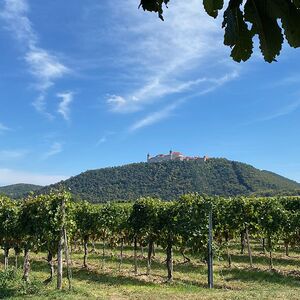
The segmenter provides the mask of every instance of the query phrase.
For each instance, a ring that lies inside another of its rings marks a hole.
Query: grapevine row
[[[4,253],[4,267],[8,268],[8,259],[10,252],[14,251],[16,268],[18,264],[18,258],[22,252],[24,256],[23,275],[24,280],[29,281],[30,265],[30,252],[47,252],[47,258],[50,274],[48,282],[54,279],[54,259],[61,247],[63,229],[66,233],[65,239],[73,250],[79,244],[83,245],[83,267],[88,268],[88,259],[89,245],[101,241],[103,248],[103,264],[104,260],[105,243],[120,250],[119,270],[122,268],[124,245],[133,245],[134,257],[134,272],[138,273],[137,254],[138,246],[147,247],[147,274],[151,273],[151,262],[157,245],[166,250],[167,281],[173,281],[173,252],[175,248],[188,260],[186,252],[198,254],[205,262],[207,258],[208,226],[208,216],[211,208],[213,215],[213,234],[215,246],[227,254],[229,267],[231,264],[230,243],[238,238],[241,242],[241,253],[248,245],[249,262],[252,267],[252,259],[250,239],[258,239],[262,241],[262,250],[268,254],[271,269],[273,265],[272,253],[282,240],[287,254],[290,246],[300,245],[300,197],[282,197],[260,198],[235,197],[231,198],[211,197],[195,194],[184,195],[176,201],[166,202],[152,198],[143,198],[133,203],[109,203],[101,205],[97,205],[86,202],[74,202],[69,192],[59,191],[45,195],[31,196],[21,201],[15,201],[0,195],[0,243]]]

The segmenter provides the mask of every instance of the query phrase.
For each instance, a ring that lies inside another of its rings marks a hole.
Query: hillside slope
[[[0,187],[0,194],[3,194],[12,198],[20,198],[28,194],[28,193],[36,191],[41,189],[43,187],[38,185],[27,184],[19,183],[21,184],[17,184]]]
[[[71,190],[76,197],[93,202],[104,202],[112,200],[134,200],[142,196],[154,196],[159,197],[165,200],[170,200],[175,198],[182,194],[194,192],[205,193],[211,195],[246,195],[257,192],[262,192],[267,190],[274,191],[289,191],[300,189],[300,184],[271,172],[261,171],[249,165],[224,159],[211,159],[206,162],[200,161],[171,161],[160,163],[138,163],[117,167],[94,170],[85,172],[60,183]],[[58,183],[41,190],[45,192],[51,188],[58,187]]]

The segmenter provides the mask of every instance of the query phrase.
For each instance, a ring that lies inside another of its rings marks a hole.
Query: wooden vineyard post
[[[62,198],[61,207],[62,218],[62,222],[60,230],[60,237],[58,245],[57,262],[57,289],[60,290],[62,289],[62,285],[63,267],[63,259],[64,239],[64,229],[65,209],[65,205],[64,198]]]
[[[253,265],[252,258],[252,253],[250,243],[248,228],[246,228],[246,237],[247,241],[248,253],[250,261],[250,266],[252,269]]]
[[[212,221],[213,223],[212,216],[212,205],[211,203],[209,214],[209,223],[208,242],[208,285],[211,290],[213,287],[213,253],[212,242],[213,238],[212,227]]]
[[[121,271],[121,267],[123,263],[123,257],[124,243],[124,238],[121,239],[121,244],[120,257],[119,268],[119,272]]]
[[[24,251],[24,264],[23,268],[24,270],[23,277],[23,281],[24,279],[26,283],[27,281],[28,283],[29,279],[30,263],[29,258],[29,250],[27,245],[26,244]]]
[[[4,269],[7,270],[9,265],[9,259],[8,261],[9,254],[9,250],[10,249],[6,248],[4,250]]]
[[[70,266],[70,258],[68,245],[67,232],[65,226],[64,229],[64,238],[65,244],[64,242],[65,248],[64,246],[65,254],[65,258],[67,266],[67,277],[69,286],[69,290],[73,289],[72,288],[72,284],[71,282],[72,276],[72,272]]]
[[[134,272],[136,276],[138,272],[137,261],[137,238],[135,235],[134,240]]]

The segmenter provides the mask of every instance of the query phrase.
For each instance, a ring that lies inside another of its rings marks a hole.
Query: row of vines
[[[132,203],[109,203],[101,205],[96,205],[85,202],[74,202],[69,192],[59,191],[45,195],[31,196],[21,201],[15,201],[0,195],[0,243],[4,253],[4,267],[8,268],[8,257],[13,253],[16,269],[18,265],[18,257],[24,254],[23,279],[28,282],[30,273],[30,252],[46,252],[50,275],[46,282],[52,281],[54,277],[54,269],[55,261],[62,261],[61,253],[63,246],[70,255],[79,244],[83,247],[83,267],[88,268],[88,260],[89,248],[96,243],[100,242],[103,247],[103,258],[106,244],[119,251],[119,269],[122,269],[124,246],[129,245],[133,247],[134,257],[133,272],[138,273],[137,255],[138,247],[147,247],[147,274],[151,273],[151,262],[157,246],[165,249],[167,278],[171,282],[173,278],[173,252],[176,248],[188,262],[188,253],[197,254],[203,261],[207,261],[208,225],[208,217],[211,209],[213,216],[213,236],[215,252],[222,252],[228,259],[229,267],[231,263],[230,244],[233,240],[240,240],[241,253],[247,250],[249,257],[249,263],[252,267],[251,240],[256,239],[261,242],[262,251],[268,255],[271,269],[273,266],[272,253],[280,243],[284,243],[287,256],[290,247],[296,247],[300,242],[300,197],[247,198],[243,197],[228,198],[203,196],[196,194],[186,195],[175,201],[165,202],[151,198],[144,198]],[[67,263],[70,258],[66,257]]]

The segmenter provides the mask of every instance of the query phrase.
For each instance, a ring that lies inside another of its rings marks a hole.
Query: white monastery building
[[[208,157],[206,156],[202,157],[196,156],[195,157],[187,156],[184,155],[180,152],[176,152],[170,151],[169,154],[159,154],[155,156],[151,157],[149,153],[147,156],[147,162],[150,163],[167,161],[172,160],[181,161],[185,161],[198,160],[207,161],[208,159]]]

